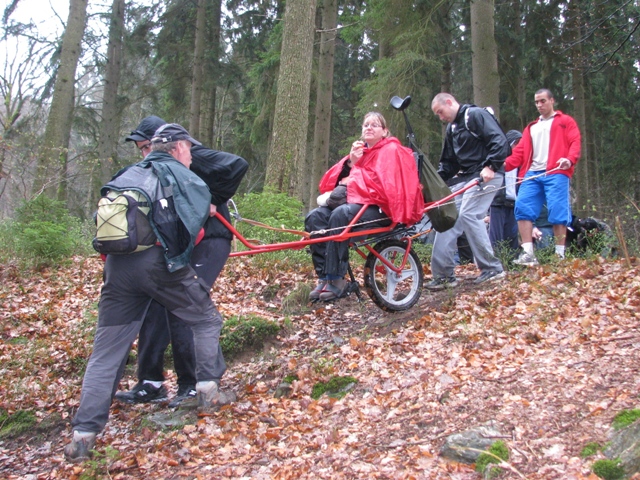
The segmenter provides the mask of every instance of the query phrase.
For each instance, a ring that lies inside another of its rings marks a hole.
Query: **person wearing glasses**
[[[338,234],[357,214],[363,205],[370,205],[359,220],[362,226],[355,228],[360,230],[386,226],[394,222],[412,225],[422,218],[424,203],[415,160],[411,150],[401,145],[398,139],[392,136],[382,115],[377,112],[369,112],[364,116],[361,138],[352,144],[350,153],[326,172],[319,184],[319,207],[309,212],[305,220],[305,231],[312,233],[311,238]],[[330,301],[346,295],[349,282],[344,278],[348,270],[349,250],[349,241],[338,242],[330,241],[310,245],[314,267],[318,280],[317,286],[310,293],[310,301]],[[335,192],[343,192],[341,202],[338,196]],[[327,196],[335,203],[325,203]],[[315,233],[321,230],[327,230],[325,234]]]
[[[164,385],[164,356],[170,342],[178,386],[177,393],[168,406],[172,408],[179,406],[185,399],[196,399],[195,355],[193,335],[190,327],[155,301],[149,307],[138,338],[138,382],[130,391],[120,391],[115,394],[116,399],[125,403],[154,403],[166,401],[169,393]],[[214,215],[217,211],[230,222],[230,217],[227,202],[235,193],[248,168],[248,164],[243,158],[230,153],[213,150],[200,145],[192,145],[191,150],[192,161],[190,169],[207,184],[211,193],[210,217],[204,224],[204,237],[194,248],[190,263],[200,278],[211,288],[222,270],[230,253],[232,234]],[[151,152],[151,139],[159,128],[167,123],[161,117],[149,116],[143,119],[135,130],[124,140],[128,142],[134,142],[144,158]],[[215,380],[218,384],[227,369],[220,347],[216,359]]]

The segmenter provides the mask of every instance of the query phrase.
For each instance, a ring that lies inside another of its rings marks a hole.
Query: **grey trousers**
[[[138,380],[164,381],[164,357],[166,348],[171,342],[175,371],[177,375],[177,382],[179,386],[193,386],[196,382],[195,370],[196,366],[193,335],[190,326],[172,314],[167,314],[166,308],[157,302],[153,301],[150,306],[139,333],[138,342]],[[210,289],[222,270],[229,255],[231,246],[227,238],[214,237],[203,239],[194,249],[190,263],[193,267],[196,273]],[[226,365],[221,349],[219,349],[214,377],[220,380],[226,371]]]
[[[459,216],[454,226],[446,232],[436,232],[432,254],[431,268],[434,279],[454,276],[455,263],[454,258],[457,238],[464,232],[471,248],[476,264],[481,271],[503,271],[503,267],[500,261],[495,257],[489,238],[487,227],[484,221],[497,190],[502,185],[503,173],[496,173],[491,181],[483,183],[481,187],[474,187],[466,191],[462,196],[459,208]]]
[[[98,324],[94,340],[93,352],[89,360],[83,382],[79,408],[72,422],[74,430],[99,433],[105,427],[109,414],[109,408],[124,369],[129,350],[139,331],[151,301],[155,300],[180,319],[190,325],[193,335],[196,360],[196,381],[214,380],[219,346],[219,337],[223,320],[210,298],[208,286],[196,274],[192,267],[188,266],[172,273],[167,270],[161,247],[153,247],[144,251],[127,255],[109,255],[105,264],[104,283],[99,304]]]

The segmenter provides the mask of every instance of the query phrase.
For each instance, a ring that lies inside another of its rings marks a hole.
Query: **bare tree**
[[[67,167],[67,158],[74,107],[74,94],[75,76],[78,62],[81,52],[81,42],[86,25],[88,0],[70,0],[69,14],[66,27],[62,39],[60,62],[58,67],[51,105],[44,136],[44,148],[39,160],[33,189],[35,193],[45,191],[50,196],[54,196],[56,185],[58,186],[58,198],[66,201],[66,187],[65,182]]]

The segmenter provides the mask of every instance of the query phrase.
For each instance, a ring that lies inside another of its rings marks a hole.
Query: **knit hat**
[[[519,131],[515,130],[510,130],[505,134],[508,142],[510,146],[514,146],[514,144],[522,138],[522,134]]]

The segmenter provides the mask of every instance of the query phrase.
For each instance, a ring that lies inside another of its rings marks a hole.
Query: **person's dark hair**
[[[363,118],[363,123],[367,118],[371,117],[375,117],[383,128],[387,130],[387,132],[384,136],[384,138],[386,138],[392,136],[391,133],[388,128],[387,123],[385,119],[382,114],[378,112],[373,111],[365,114]]]
[[[554,96],[550,89],[545,88],[541,88],[535,92],[536,95],[546,93],[549,99],[554,99]]]

